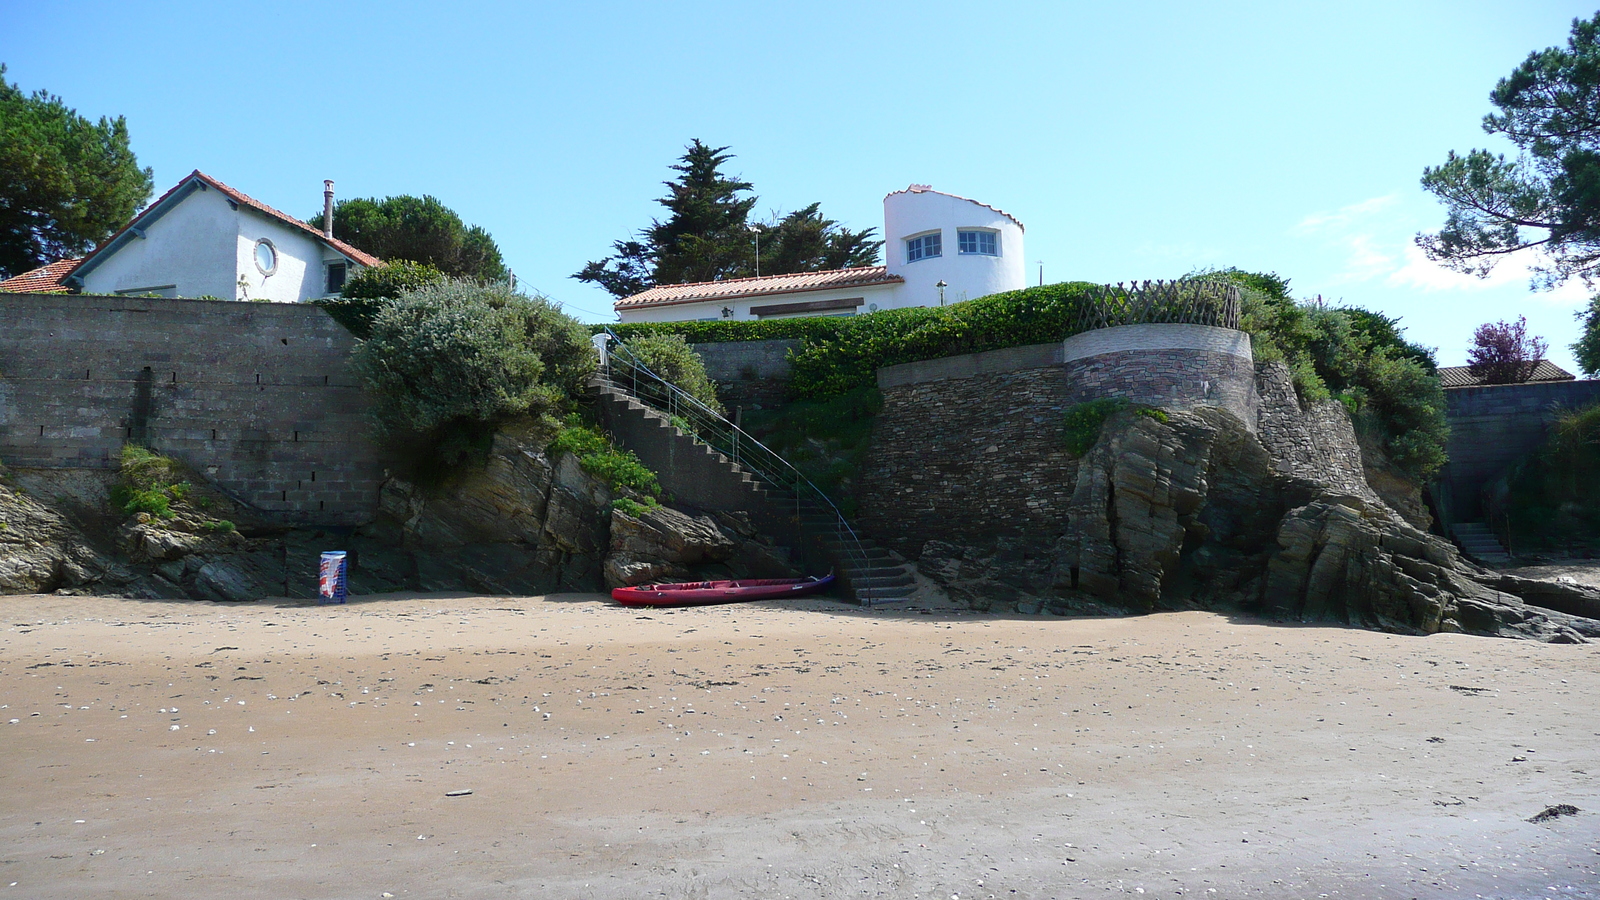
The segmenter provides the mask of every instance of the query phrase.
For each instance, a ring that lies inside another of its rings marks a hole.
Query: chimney
[[[323,232],[326,239],[333,240],[334,188],[334,182],[330,180],[324,180],[324,213]]]

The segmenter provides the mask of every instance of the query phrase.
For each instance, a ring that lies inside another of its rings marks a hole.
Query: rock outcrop
[[[619,494],[584,470],[572,454],[546,455],[550,433],[534,422],[517,422],[496,433],[485,467],[460,474],[441,488],[426,491],[396,478],[384,483],[375,520],[359,529],[326,530],[275,526],[204,485],[206,515],[185,502],[169,518],[113,515],[107,494],[114,473],[29,471],[27,490],[0,482],[0,594],[64,591],[153,599],[248,601],[267,597],[314,598],[321,550],[345,550],[349,555],[352,594],[413,590],[521,594],[584,591],[655,581],[792,575],[786,553],[759,535],[743,514],[708,515],[656,505],[636,517],[611,509]]]
[[[65,517],[7,482],[0,468],[0,594],[39,593],[94,584],[115,570],[114,562],[95,550],[89,540]]]
[[[1583,616],[1600,613],[1600,591],[1504,577],[1468,562],[1448,542],[1420,530],[1347,475],[1336,479],[1317,478],[1314,449],[1302,449],[1285,464],[1226,411],[1204,409],[1170,415],[1167,420],[1125,413],[1108,421],[1097,444],[1080,462],[1067,517],[1047,552],[1003,541],[992,548],[957,547],[935,541],[924,547],[918,569],[976,608],[1005,608],[1066,614],[1187,608],[1237,609],[1297,620],[1334,621],[1400,633],[1467,632],[1567,642],[1600,636],[1600,622]]]

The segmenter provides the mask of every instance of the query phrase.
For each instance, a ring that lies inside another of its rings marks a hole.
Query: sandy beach
[[[819,599],[640,613],[595,594],[540,597],[390,596],[327,608],[288,602],[224,605],[45,596],[0,597],[0,898],[777,897],[1013,898],[1142,897],[1600,897],[1600,648],[1447,635],[1408,637],[1183,612],[1117,620],[987,616],[936,609],[862,610]],[[1579,811],[1535,823],[1527,820],[1559,803]]]

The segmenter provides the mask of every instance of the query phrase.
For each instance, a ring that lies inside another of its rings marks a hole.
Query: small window
[[[347,263],[341,262],[326,263],[326,294],[336,294],[341,292],[347,277]]]
[[[254,256],[255,265],[264,276],[269,276],[275,273],[278,265],[278,254],[272,242],[266,239],[259,239],[255,245]]]
[[[958,230],[958,248],[960,254],[968,254],[998,256],[998,236],[995,232],[983,230]]]
[[[931,233],[908,239],[906,243],[906,259],[908,263],[928,258],[938,257],[942,255],[941,233],[937,232]]]

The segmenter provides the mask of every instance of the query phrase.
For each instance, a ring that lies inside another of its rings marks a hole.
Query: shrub
[[[1075,457],[1083,457],[1095,444],[1099,438],[1104,424],[1111,416],[1127,407],[1127,401],[1122,398],[1100,398],[1075,405],[1067,409],[1063,416],[1063,439],[1067,450]]]
[[[1519,316],[1515,322],[1502,321],[1480,325],[1474,333],[1473,345],[1468,354],[1470,373],[1487,384],[1506,384],[1526,382],[1533,374],[1539,360],[1543,358],[1548,348],[1548,343],[1542,337],[1528,335],[1525,317]]]
[[[119,456],[119,482],[110,490],[110,500],[117,509],[128,515],[143,513],[163,519],[172,518],[171,501],[184,499],[188,495],[189,483],[180,480],[181,466],[175,460],[155,453],[145,448],[130,444],[123,447]]]
[[[200,526],[203,531],[212,532],[220,532],[227,533],[236,531],[236,525],[231,521],[226,519],[204,522]]]
[[[380,266],[365,268],[346,282],[339,297],[314,301],[359,339],[370,338],[373,323],[381,311],[405,293],[445,282],[444,274],[431,265],[400,260]]]
[[[401,461],[415,475],[443,471],[483,455],[495,427],[516,415],[551,415],[570,405],[594,364],[594,354],[580,325],[544,298],[523,296],[503,285],[483,285],[456,280],[425,286],[409,292],[378,312],[370,338],[357,346],[353,364],[371,394],[381,434],[396,446],[405,448]]]
[[[585,424],[575,415],[571,415],[560,427],[555,437],[547,447],[547,453],[554,454],[565,452],[577,457],[580,465],[585,471],[613,487],[631,489],[651,498],[660,494],[660,486],[656,475],[641,463],[631,451],[619,450],[597,429]]]
[[[715,391],[715,385],[706,374],[704,362],[689,346],[682,335],[658,333],[639,336],[627,341],[627,348],[640,363],[661,378],[675,385],[719,414],[724,411]]]
[[[653,498],[647,498],[642,502],[626,497],[614,499],[611,504],[612,509],[634,518],[638,518],[651,509],[659,508],[660,503]]]
[[[590,326],[591,333],[597,333],[609,327],[619,338],[630,343],[637,337],[658,334],[677,334],[690,344],[785,339],[825,340],[835,337],[849,317],[800,317],[767,320],[739,320],[689,321],[654,323],[630,323]]]
[[[877,368],[913,361],[1060,340],[1077,333],[1079,313],[1095,285],[1073,281],[992,295],[939,308],[904,308],[839,319],[838,332],[827,337],[808,338],[793,359],[792,390],[800,397],[819,399],[874,386]]]
[[[1242,329],[1250,332],[1257,362],[1283,361],[1288,367],[1299,397],[1309,403],[1336,397],[1354,411],[1356,426],[1375,438],[1395,466],[1417,482],[1426,482],[1446,461],[1445,446],[1448,435],[1444,397],[1431,351],[1405,340],[1397,320],[1365,309],[1295,302],[1288,292],[1288,281],[1273,274],[1248,273],[1235,269],[1194,272],[1190,277],[1226,278],[1241,286]]]

